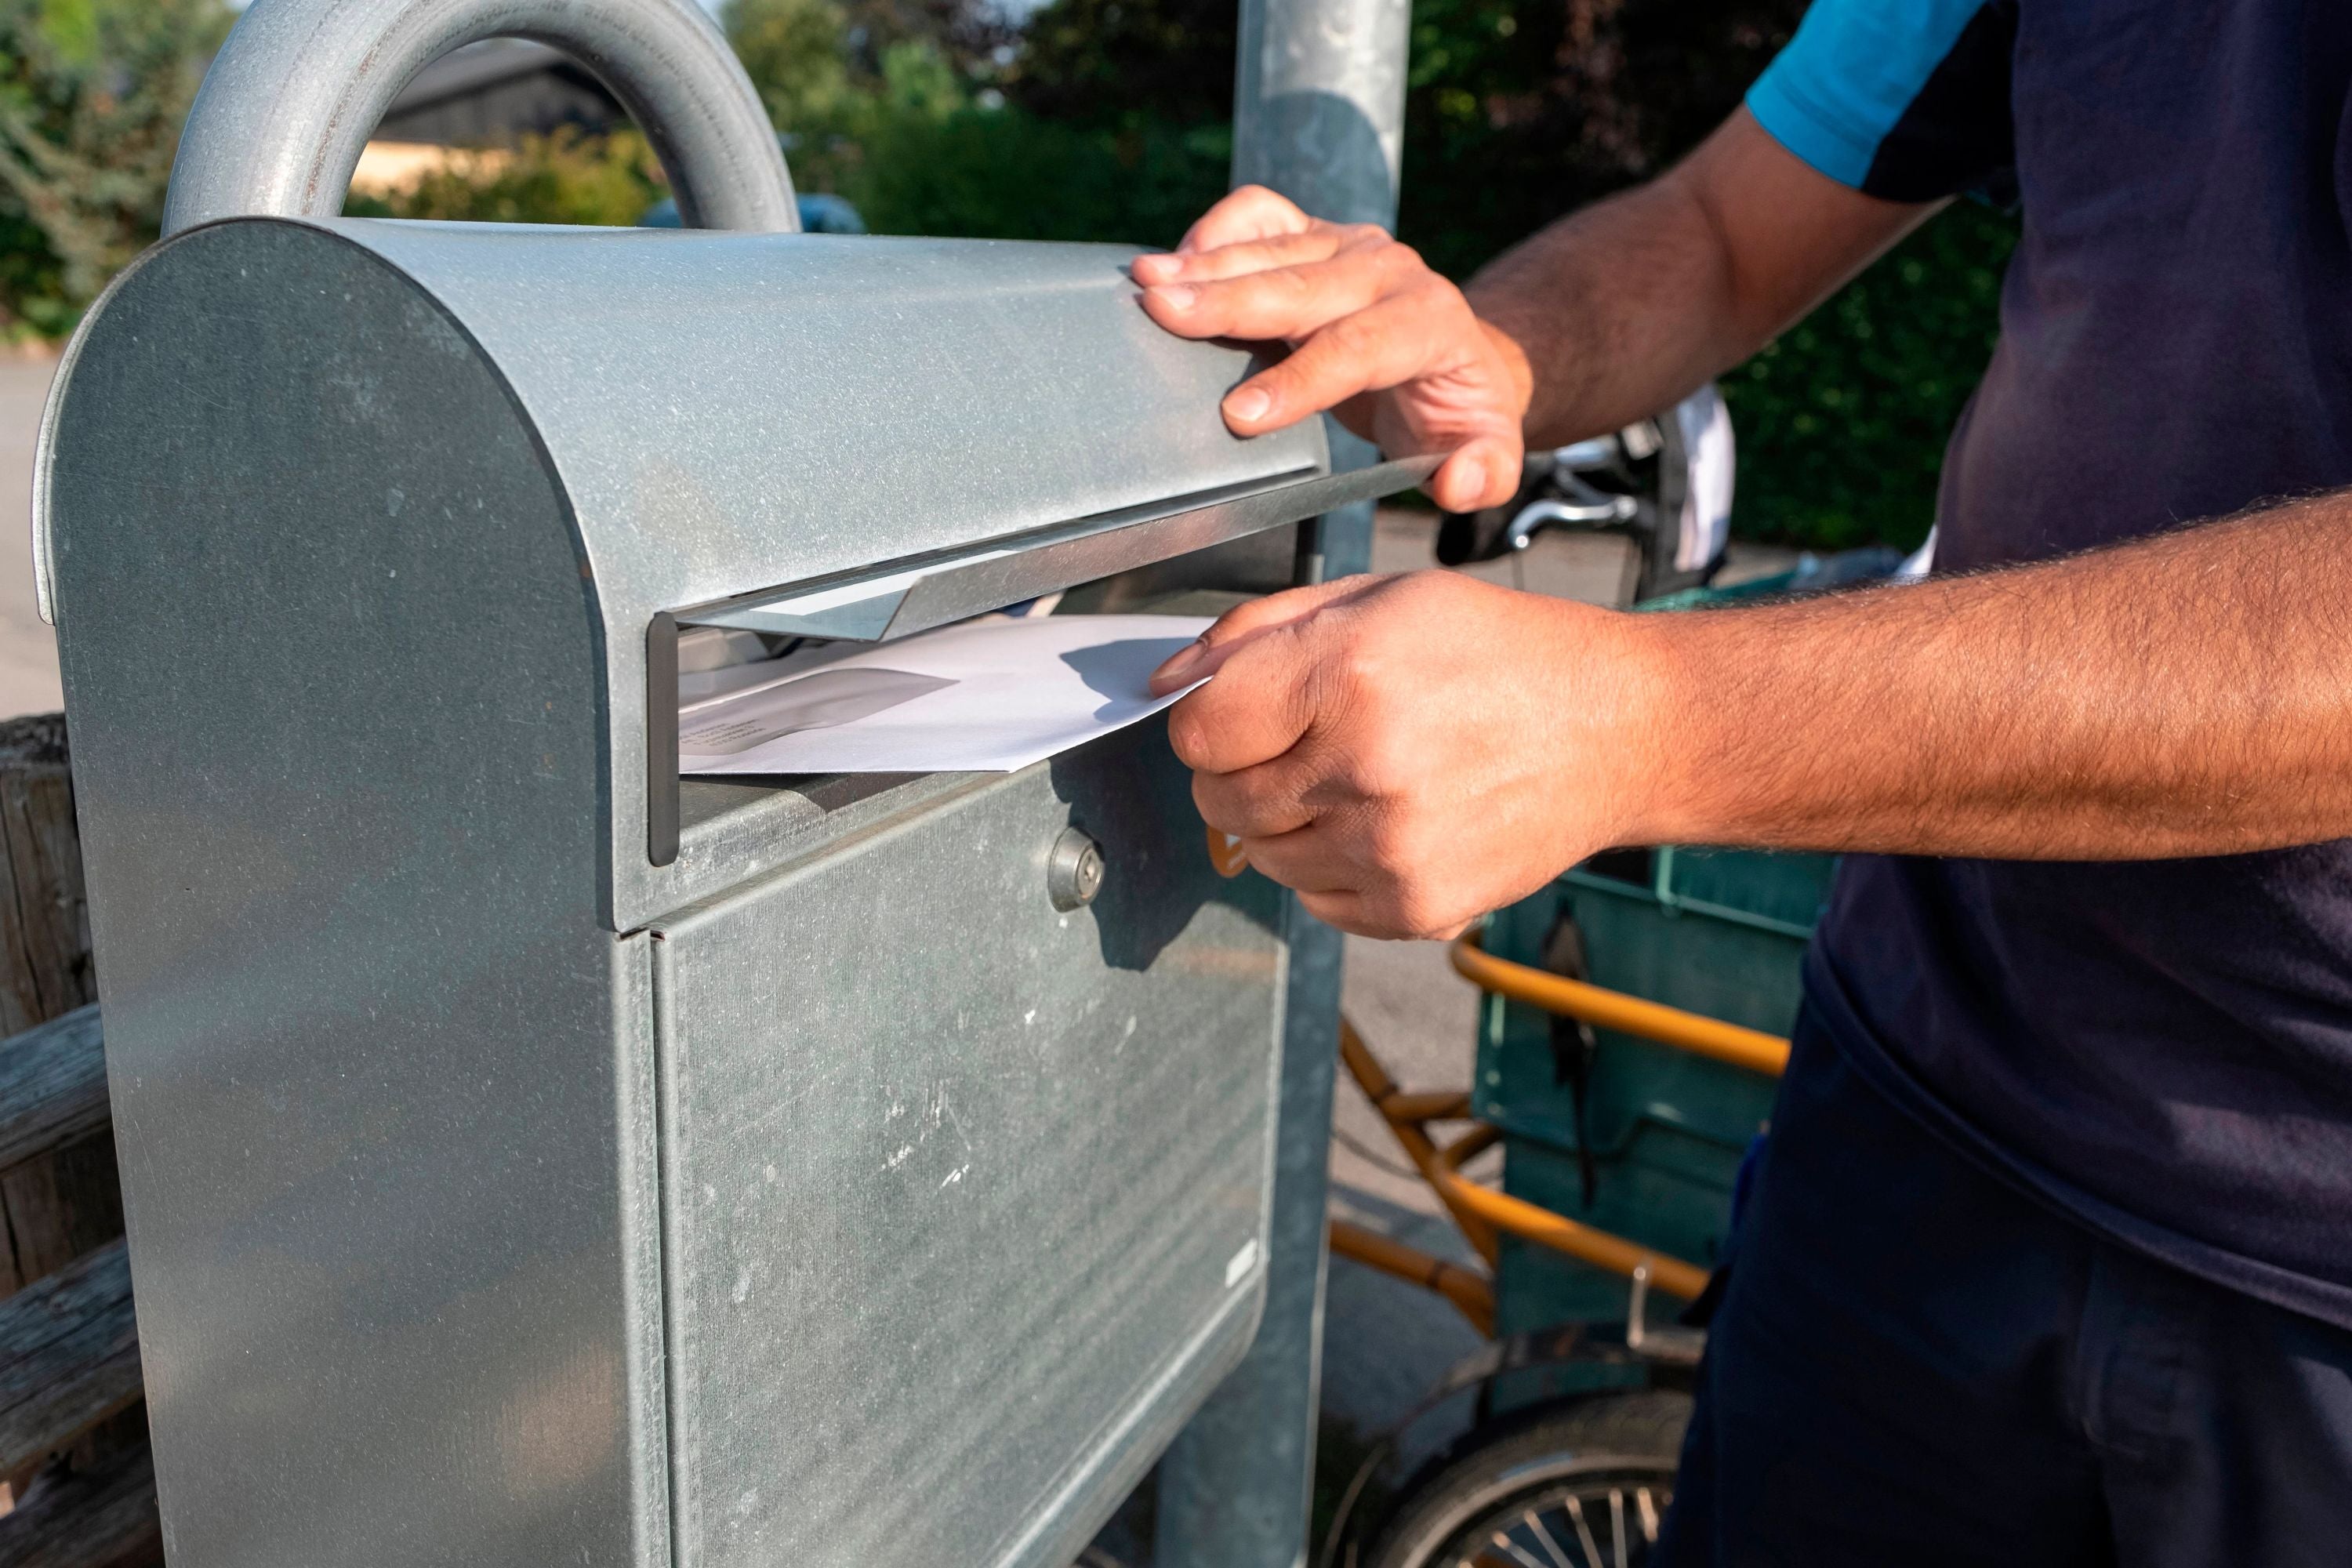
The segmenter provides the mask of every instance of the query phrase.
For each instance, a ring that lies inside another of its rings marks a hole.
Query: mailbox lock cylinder
[[[1047,881],[1049,897],[1054,908],[1066,913],[1091,903],[1100,891],[1105,873],[1105,862],[1099,845],[1087,833],[1074,827],[1065,829],[1056,838],[1047,858]]]

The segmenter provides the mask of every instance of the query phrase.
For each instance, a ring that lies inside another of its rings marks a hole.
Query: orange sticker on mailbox
[[[1249,862],[1241,839],[1224,833],[1212,826],[1207,829],[1207,842],[1210,861],[1220,875],[1226,878],[1233,878],[1249,868]]]

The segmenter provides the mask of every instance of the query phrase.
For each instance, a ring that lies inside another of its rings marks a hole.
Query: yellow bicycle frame
[[[1629,1278],[1641,1269],[1654,1287],[1686,1300],[1696,1299],[1708,1277],[1707,1269],[1478,1184],[1460,1173],[1465,1163],[1500,1139],[1500,1130],[1469,1117],[1470,1097],[1465,1091],[1409,1092],[1397,1086],[1350,1023],[1341,1020],[1341,1061],[1486,1268],[1484,1273],[1444,1260],[1341,1219],[1329,1222],[1330,1251],[1441,1294],[1487,1337],[1495,1332],[1494,1280],[1500,1235],[1509,1235]],[[1488,955],[1474,931],[1454,942],[1450,955],[1455,971],[1487,993],[1770,1077],[1784,1071],[1790,1048],[1788,1040]],[[1470,1131],[1441,1146],[1429,1131],[1432,1122],[1470,1121]]]

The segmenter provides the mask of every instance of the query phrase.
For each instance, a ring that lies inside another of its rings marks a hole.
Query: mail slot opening
[[[1248,597],[1289,586],[1297,573],[1297,531],[1278,527],[1011,604],[908,638],[880,643],[740,626],[656,624],[648,646],[648,711],[656,739],[648,760],[654,863],[677,856],[664,808],[676,812],[676,834],[688,834],[789,794],[793,816],[835,811],[940,772],[985,772],[1017,767],[1149,715],[1135,709],[1148,671],[1196,633],[1200,624]],[[1061,706],[1049,716],[1034,703],[1004,712],[1005,671],[1025,656],[1000,652],[1007,638],[1048,644],[1025,655]],[[992,630],[997,634],[977,679],[958,656]],[[1067,726],[1050,750],[1039,750],[1039,724]],[[923,741],[927,724],[955,724],[954,737]],[[658,706],[674,685],[674,708]]]

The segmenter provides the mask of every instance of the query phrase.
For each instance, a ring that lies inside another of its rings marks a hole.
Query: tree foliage
[[[730,0],[721,14],[731,41],[788,141],[796,184],[848,197],[877,231],[1024,238],[1099,239],[1129,237],[1170,242],[1223,189],[1232,142],[1223,119],[1193,124],[1158,110],[1133,119],[1040,114],[1006,103],[1003,88],[1020,79],[1020,64],[1039,47],[1034,34],[1018,52],[1006,43],[996,9],[935,0],[887,9],[873,0]]]
[[[870,125],[877,110],[954,108],[973,92],[984,89],[1013,52],[1016,34],[995,7],[958,0],[727,0],[720,12],[721,25],[780,129],[804,142],[814,136],[847,134]]]
[[[1914,547],[1931,526],[1945,445],[1993,349],[2000,279],[2018,236],[2013,220],[1973,201],[1948,209],[1769,347],[1722,380],[1739,440],[1737,517],[1743,534],[1828,550],[1882,542]]]
[[[346,213],[356,216],[482,222],[536,222],[604,226],[634,226],[667,190],[657,162],[642,136],[631,130],[593,137],[567,127],[543,135],[524,136],[516,147],[459,153],[447,165],[426,173],[412,185],[379,199],[354,195],[346,202]]]
[[[1400,231],[1444,271],[1464,277],[1512,242],[1552,219],[1661,171],[1694,145],[1737,107],[1748,84],[1791,33],[1805,0],[1567,0],[1534,8],[1497,0],[1420,0],[1413,11]]]
[[[0,244],[6,247],[0,268],[0,329],[62,331],[111,275],[155,236],[179,130],[207,60],[227,28],[228,14],[219,0],[0,0]]]
[[[1231,128],[1216,124],[1185,131],[1157,121],[1115,131],[1075,126],[1012,110],[967,107],[940,119],[893,117],[877,127],[861,162],[847,172],[842,188],[877,232],[947,234],[1003,238],[1131,241],[1171,246],[1202,210],[1225,191],[1231,154]]]
[[[1415,0],[1412,23],[1401,234],[1443,268],[1462,277],[1542,223],[1655,172],[1684,152],[1736,107],[1748,84],[1791,32],[1805,0],[1556,0],[1533,7],[1508,0]],[[1236,9],[1230,0],[1054,0],[1030,17],[1024,48],[1008,73],[1004,89],[1017,105],[1056,121],[1088,127],[1223,123],[1231,121]]]
[[[886,77],[886,63],[894,50],[919,44],[935,54],[959,78],[981,84],[992,79],[1020,44],[1021,31],[1003,8],[991,0],[840,0],[852,79],[868,87]]]
[[[830,128],[845,114],[852,96],[848,18],[834,0],[729,0],[720,16],[729,39],[760,93],[772,121],[790,135],[803,136],[813,128]]]
[[[1158,121],[1181,127],[1231,121],[1238,9],[1234,0],[1054,0],[1032,14],[1024,30],[1024,47],[1007,72],[1006,93],[1021,108],[1057,122],[1093,129]]]

